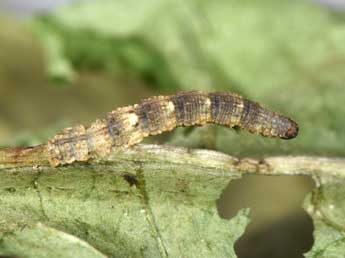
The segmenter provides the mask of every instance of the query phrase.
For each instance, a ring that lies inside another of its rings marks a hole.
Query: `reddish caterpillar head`
[[[242,128],[246,129],[253,133],[259,134],[266,137],[277,137],[281,139],[291,139],[295,138],[298,134],[298,124],[291,119],[287,117],[271,111],[257,103],[248,100],[244,100],[244,107],[242,113],[241,120],[240,124]]]
[[[267,137],[278,137],[281,139],[291,139],[295,138],[298,134],[298,125],[296,122],[289,118],[273,112],[265,111],[264,114],[265,115],[261,114],[259,121],[261,120],[261,122],[257,122],[252,125],[249,131],[257,133]],[[254,132],[253,130],[254,127]]]
[[[276,131],[278,137],[282,139],[291,139],[295,138],[298,134],[299,129],[297,123],[291,119],[287,117],[281,116],[279,116],[278,122],[274,123],[273,129]]]

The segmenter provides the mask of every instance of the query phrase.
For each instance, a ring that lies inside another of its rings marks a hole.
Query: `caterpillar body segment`
[[[116,109],[108,113],[104,119],[98,119],[88,127],[80,125],[65,129],[48,141],[49,162],[53,167],[72,163],[76,161],[86,161],[95,157],[103,157],[109,154],[114,147],[127,147],[141,142],[144,137],[170,131],[179,126],[203,125],[209,123],[244,129],[252,133],[268,137],[278,137],[282,139],[290,139],[296,137],[298,133],[298,124],[291,119],[269,110],[254,102],[232,93],[208,93],[197,91],[188,91],[169,96],[158,96],[143,100],[140,104]]]

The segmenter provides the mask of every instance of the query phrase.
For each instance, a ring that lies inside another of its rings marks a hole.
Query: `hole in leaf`
[[[247,227],[245,232],[236,242],[234,248],[236,253],[239,258],[255,258],[260,257],[273,258],[302,258],[304,253],[310,250],[313,244],[313,231],[314,229],[312,219],[302,207],[303,202],[307,194],[311,192],[314,186],[313,180],[305,176],[279,176],[245,175],[240,179],[231,181],[218,202],[219,212],[220,216],[224,218],[229,219],[237,214],[238,210],[245,208],[250,208],[250,216],[251,222]]]

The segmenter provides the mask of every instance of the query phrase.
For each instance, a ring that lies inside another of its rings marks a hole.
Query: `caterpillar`
[[[47,147],[50,165],[54,167],[72,163],[76,161],[85,161],[97,157],[103,157],[109,154],[114,147],[127,147],[141,142],[144,137],[170,131],[179,126],[203,125],[209,123],[235,128],[245,129],[251,133],[258,134],[267,137],[278,137],[282,139],[292,139],[298,135],[298,125],[292,119],[269,110],[255,102],[233,93],[223,93],[219,92],[209,93],[198,91],[188,91],[169,96],[157,96],[142,100],[140,104],[119,108],[108,113],[105,118],[97,120],[88,127],[81,125],[64,129],[61,133],[56,135],[48,141]]]

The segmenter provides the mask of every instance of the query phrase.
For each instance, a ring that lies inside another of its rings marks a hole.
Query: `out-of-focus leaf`
[[[49,67],[61,67],[61,63],[68,64],[75,69],[104,69],[123,74],[134,73],[161,88],[170,89],[194,89],[235,91],[265,104],[273,109],[291,116],[301,124],[301,133],[298,141],[286,142],[249,137],[216,129],[214,148],[235,155],[258,156],[276,154],[345,155],[343,144],[345,140],[344,110],[337,106],[345,100],[345,92],[343,88],[345,64],[345,31],[343,21],[339,16],[308,1],[214,1],[172,1],[168,0],[140,1],[79,1],[60,9],[48,16],[34,20],[33,26],[41,37],[43,43],[52,38],[59,40],[59,47],[49,50],[55,54],[48,55]],[[177,139],[172,142],[196,148],[203,139],[195,129],[189,138]]]
[[[40,26],[39,29],[36,29],[37,34],[42,41],[42,45],[45,49],[47,58],[46,62],[47,68],[47,72],[53,79],[57,81],[70,82],[74,79],[74,72],[72,68],[69,60],[65,58],[64,53],[64,48],[63,41],[60,35],[47,27]]]

